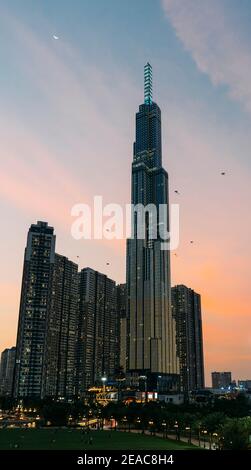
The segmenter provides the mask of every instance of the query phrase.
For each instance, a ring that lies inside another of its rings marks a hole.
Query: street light
[[[154,421],[153,420],[149,420],[148,425],[149,423],[151,435],[153,433],[153,429]]]
[[[176,440],[179,440],[179,425],[177,421],[176,420],[174,427],[176,430]]]
[[[188,426],[184,429],[187,431],[189,431],[188,443],[191,443],[191,428],[192,427]]]
[[[106,384],[105,386],[107,379],[108,378],[104,376],[100,378],[102,379],[101,380],[103,384],[103,391],[105,394],[106,388]]]
[[[144,380],[144,394],[145,392],[144,401],[146,404],[147,400],[147,377],[146,375],[142,375],[138,378]],[[142,394],[141,396],[141,403],[142,401]]]
[[[205,430],[203,431],[204,437],[204,449],[206,446],[206,440],[207,430]]]
[[[163,431],[163,439],[164,437],[167,438],[167,424],[164,420],[162,423]]]
[[[213,437],[214,437],[216,442],[214,442],[215,448],[218,448],[219,446],[219,440],[218,433],[214,432],[216,433],[213,433]]]
[[[124,424],[124,430],[126,430],[126,425],[127,421],[128,421],[126,416],[124,416],[124,418],[122,420]]]

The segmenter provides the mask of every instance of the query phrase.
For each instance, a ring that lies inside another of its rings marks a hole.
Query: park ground
[[[81,430],[71,429],[0,429],[0,450],[9,450],[13,449],[24,450],[93,450],[169,450],[194,450],[199,449],[194,446],[181,442],[181,443],[159,437],[118,431],[94,431],[84,434]]]

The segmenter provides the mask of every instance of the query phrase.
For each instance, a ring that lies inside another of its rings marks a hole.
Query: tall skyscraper
[[[77,369],[77,387],[78,395],[84,395],[90,386],[97,384],[101,384],[102,377],[112,378],[115,371],[119,364],[118,347],[118,339],[116,333],[118,330],[118,317],[116,307],[116,289],[115,282],[104,275],[90,268],[85,268],[80,272],[79,293],[79,315],[78,336]]]
[[[118,330],[119,345],[118,343],[119,349],[118,353],[119,355],[119,364],[123,369],[125,373],[128,369],[128,364],[129,342],[129,325],[127,311],[127,293],[126,284],[120,284],[116,286],[117,296],[117,304],[118,324],[119,332]]]
[[[14,371],[15,363],[16,347],[11,347],[13,348],[8,348],[3,351],[1,355],[0,370],[0,396],[12,396],[13,388]]]
[[[178,285],[172,288],[172,304],[173,314],[176,320],[177,353],[179,358],[180,368],[181,386],[185,394],[188,395],[189,391],[204,388],[204,372],[203,349],[202,323],[201,312],[201,302],[200,295],[195,292],[191,289],[183,285]]]
[[[224,388],[228,388],[231,384],[232,380],[232,376],[231,372],[212,372],[212,388],[219,389]]]
[[[37,224],[32,224],[28,233],[27,244],[25,249],[23,273],[17,340],[14,394],[17,397],[30,397],[28,396],[40,397],[42,392],[42,378],[43,380],[47,324],[49,314],[53,271],[55,256],[55,240],[54,229],[45,222],[38,221]]]
[[[77,338],[78,298],[78,266],[67,258],[56,253],[53,273],[50,311],[48,319],[48,329],[46,337],[45,366],[42,395],[66,398],[70,398],[74,396],[75,392],[75,366]]]
[[[167,229],[169,232],[169,211],[168,174],[162,166],[161,119],[161,112],[159,107],[152,99],[152,69],[149,63],[144,68],[144,103],[139,106],[139,110],[136,115],[136,136],[132,166],[132,187],[131,200],[134,207],[141,203],[145,209],[150,204],[156,208],[157,216],[157,233],[155,239],[151,235],[150,214],[146,214],[143,225],[136,210],[134,213],[132,225],[134,236],[129,239],[127,245],[127,270],[128,310],[130,322],[130,334],[129,369],[132,376],[147,376],[153,388],[159,388],[157,383],[161,378],[162,388],[170,389],[177,378],[178,366],[176,354],[175,325],[171,310],[170,271],[170,254],[168,250],[162,249],[163,240],[160,235],[160,226],[161,222],[160,205],[166,205],[165,213]]]

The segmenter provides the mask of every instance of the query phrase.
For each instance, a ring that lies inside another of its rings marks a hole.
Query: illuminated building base
[[[136,388],[138,391],[145,392],[170,393],[179,392],[180,388],[180,378],[178,374],[162,374],[154,373],[147,371],[130,371],[127,375],[127,383],[129,383],[132,388]]]

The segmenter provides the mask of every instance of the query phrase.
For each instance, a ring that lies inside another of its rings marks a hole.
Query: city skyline
[[[181,203],[181,243],[176,256],[172,253],[172,285],[183,283],[201,294],[202,300],[206,372],[208,385],[212,370],[232,370],[234,378],[248,378],[250,359],[250,300],[249,285],[250,259],[249,244],[250,222],[246,212],[246,202],[250,199],[248,150],[250,146],[250,90],[246,80],[245,57],[249,57],[251,48],[246,24],[251,13],[245,1],[240,9],[232,2],[211,2],[210,21],[225,15],[224,28],[219,20],[214,26],[217,39],[223,38],[226,52],[212,50],[213,62],[209,60],[210,38],[202,34],[206,9],[196,1],[188,0],[187,4],[198,19],[196,27],[182,2],[166,1],[154,8],[152,2],[139,2],[126,13],[123,6],[109,0],[107,10],[103,8],[103,27],[97,18],[100,7],[95,1],[92,6],[76,1],[68,23],[69,8],[65,2],[37,2],[38,9],[21,8],[15,0],[9,8],[1,7],[1,32],[7,46],[0,50],[5,64],[0,90],[3,111],[0,116],[2,145],[1,212],[6,227],[2,236],[1,302],[0,319],[1,323],[0,350],[15,345],[24,246],[28,226],[38,220],[46,220],[54,227],[58,237],[59,251],[76,263],[79,255],[79,267],[91,266],[119,282],[125,282],[125,242],[107,241],[76,242],[70,238],[70,207],[77,202],[89,202],[98,189],[107,201],[123,203],[130,200],[129,185],[133,131],[133,117],[136,104],[142,100],[142,67],[148,59],[155,69],[157,101],[161,103],[164,129],[164,164],[169,168],[171,202]],[[137,27],[143,30],[150,21],[155,34],[151,45],[144,34],[140,40]],[[112,45],[112,35],[120,29],[122,33],[117,45]],[[97,42],[102,40],[99,57],[93,57]],[[94,23],[99,26],[94,40],[90,28]],[[126,35],[126,24],[131,21],[131,40]],[[129,65],[123,57],[126,51],[132,57]],[[227,31],[233,31],[229,45]],[[115,25],[109,35],[110,20]],[[236,60],[227,57],[229,49]],[[231,39],[239,36],[234,47]],[[57,34],[59,39],[54,41],[51,34]],[[144,9],[144,21],[142,26],[141,14]],[[199,38],[204,48],[198,49]],[[240,35],[240,19],[244,21]],[[100,137],[98,143],[95,137],[97,131]],[[239,74],[236,86],[236,69]],[[77,22],[78,14],[83,23]],[[192,247],[188,241],[195,240]]]

